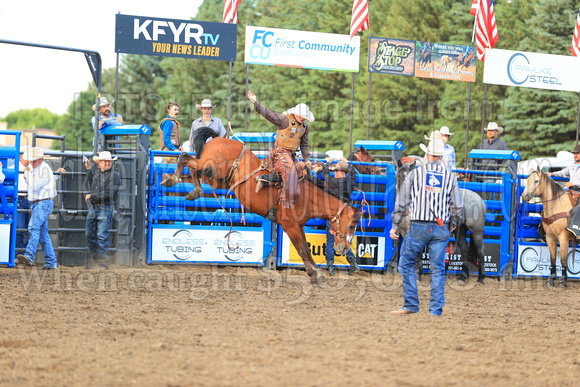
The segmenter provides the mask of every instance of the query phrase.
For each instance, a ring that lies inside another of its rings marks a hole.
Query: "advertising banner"
[[[518,246],[518,253],[517,276],[537,276],[548,277],[550,274],[550,265],[551,267],[550,254],[547,245],[543,244],[530,244],[520,243]],[[568,278],[580,278],[580,249],[577,247],[574,255],[572,248],[569,248],[567,262]],[[561,276],[562,269],[559,251],[558,249],[556,264],[557,275]]]
[[[258,264],[263,263],[263,231],[233,230],[229,233],[229,227],[221,230],[193,229],[159,228],[152,228],[151,262],[196,262],[219,263]],[[229,248],[228,245],[228,235],[229,237]]]
[[[378,73],[460,81],[474,82],[476,74],[476,57],[474,49],[468,46],[454,45],[428,42],[385,38],[370,36],[369,44],[368,71]]]
[[[10,250],[9,245],[10,247],[11,233],[11,223],[0,223],[0,245],[5,246],[4,248],[0,249],[0,264],[8,264],[10,256],[9,257]]]
[[[116,14],[116,33],[115,52],[120,53],[176,57],[230,61],[236,61],[237,24],[206,22],[201,22],[190,20],[165,19],[150,17],[145,17]]]
[[[363,236],[355,236],[351,248],[356,258],[358,264],[364,266],[385,267],[385,237]],[[317,264],[326,264],[326,233],[306,233],[306,239],[311,251],[312,257]],[[282,245],[282,257],[281,262],[284,264],[299,265],[303,265],[302,259],[293,245],[285,232],[283,232]],[[349,265],[346,256],[340,256],[335,254],[335,264],[340,265]]]
[[[499,275],[502,268],[500,268],[500,245],[496,243],[484,243],[484,266],[486,275]],[[454,240],[448,244],[445,257],[445,270],[448,272],[461,272],[464,261],[462,255],[457,253],[458,249]],[[422,255],[422,268],[425,272],[429,272],[429,254],[425,252]],[[468,269],[473,272],[476,272],[479,268],[472,266]]]
[[[580,92],[580,57],[567,56],[535,53],[493,49],[487,49],[485,55],[483,83],[553,90]]]
[[[359,72],[360,45],[360,37],[356,36],[351,40],[349,35],[344,35],[290,30],[271,28],[247,26],[245,42],[245,63],[276,66],[294,67],[312,69]]]

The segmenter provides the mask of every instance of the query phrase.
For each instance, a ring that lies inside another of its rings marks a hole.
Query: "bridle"
[[[543,200],[540,199],[540,203],[544,203],[556,200],[563,196],[565,193],[566,195],[566,190],[559,195],[558,196],[551,199]],[[537,184],[535,188],[530,192],[530,196],[533,197],[534,192],[539,188],[541,181],[543,177],[542,175],[538,175],[539,179]],[[532,173],[536,173],[537,175],[537,171]]]
[[[349,203],[343,203],[339,209],[337,213],[331,220],[331,225],[336,222],[337,224],[337,230],[339,231],[335,231],[331,228],[329,232],[336,237],[338,237],[347,241],[347,243],[352,243],[354,236],[355,235],[351,235],[343,234],[340,229],[340,220],[341,214],[348,204]]]
[[[376,167],[372,167],[367,165],[358,165],[359,168],[364,168],[366,172],[361,171],[361,173],[372,174],[380,174],[380,170]],[[370,160],[371,161],[363,160],[362,160],[360,156],[361,152],[357,152],[353,153],[358,162],[374,162],[374,159]]]

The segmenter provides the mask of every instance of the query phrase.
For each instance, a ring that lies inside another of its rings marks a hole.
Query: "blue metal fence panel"
[[[17,208],[18,196],[18,187],[20,147],[21,131],[16,131],[2,130],[0,135],[14,137],[10,139],[5,138],[3,143],[12,145],[0,147],[0,162],[2,162],[2,171],[5,176],[4,182],[0,184],[0,217],[0,242],[4,247],[3,252],[6,254],[0,254],[0,264],[5,264],[9,267],[14,267],[15,253]]]

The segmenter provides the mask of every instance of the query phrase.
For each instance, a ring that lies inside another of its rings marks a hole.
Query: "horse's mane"
[[[196,158],[199,159],[204,145],[209,138],[214,138],[220,136],[214,129],[207,127],[202,127],[195,130],[193,136],[193,144],[191,144],[195,153],[196,153]]]
[[[355,153],[357,153],[361,151],[357,151],[350,153],[350,154],[347,158],[348,161],[358,161],[358,160],[355,155]]]
[[[341,195],[337,192],[333,190],[328,189],[328,188],[324,183],[323,181],[314,176],[309,175],[311,174],[306,174],[305,176],[305,180],[316,186],[316,187],[333,196],[341,200],[342,201],[351,205],[353,204],[349,197],[347,198]]]
[[[564,192],[564,189],[546,174],[544,172],[540,171],[540,176],[541,178],[546,180],[550,186],[555,196]]]

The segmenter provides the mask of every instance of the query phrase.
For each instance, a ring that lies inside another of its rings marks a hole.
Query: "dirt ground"
[[[64,267],[55,273],[19,268],[0,268],[0,302],[2,306],[0,346],[0,386],[78,386],[93,385],[124,386],[241,386],[306,385],[311,386],[374,385],[421,386],[505,385],[516,386],[541,385],[578,385],[580,376],[579,325],[580,283],[572,282],[567,289],[545,289],[543,280],[518,280],[501,282],[489,277],[483,286],[471,282],[464,286],[456,285],[454,277],[448,277],[446,288],[447,303],[441,318],[428,314],[429,276],[420,283],[421,314],[392,316],[389,312],[402,306],[401,275],[360,273],[350,277],[341,271],[324,286],[311,285],[305,273],[298,270],[264,271],[254,268],[194,266],[152,266],[140,268],[115,267],[106,273]]]

